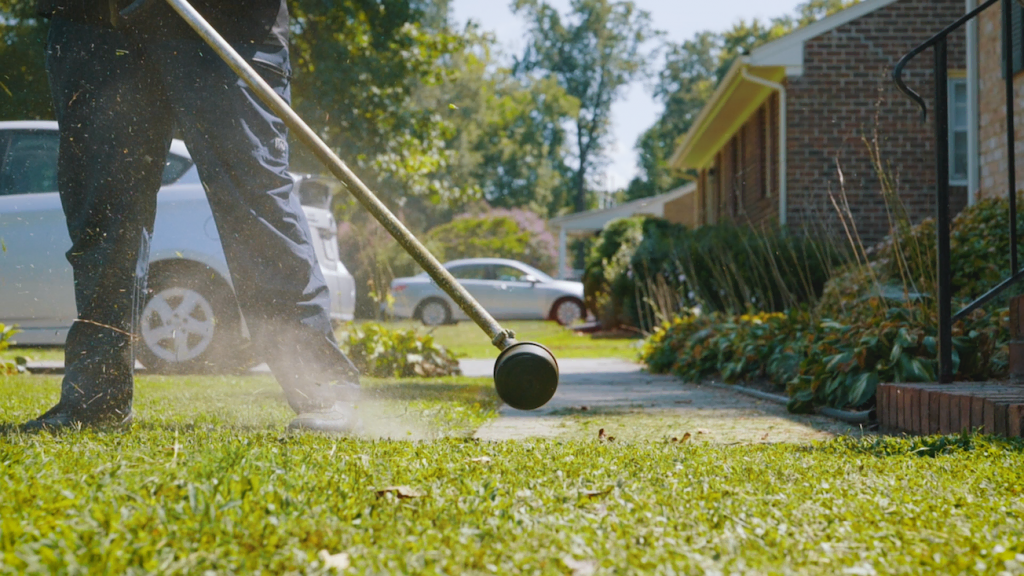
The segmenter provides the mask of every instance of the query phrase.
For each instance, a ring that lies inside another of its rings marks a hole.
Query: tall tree
[[[353,163],[367,183],[389,204],[399,208],[411,202],[417,206],[405,212],[416,216],[434,207],[461,203],[476,193],[454,184],[446,175],[453,156],[446,143],[453,129],[438,111],[419,107],[414,96],[421,86],[443,84],[453,71],[446,63],[452,54],[464,50],[464,38],[449,31],[435,3],[409,0],[345,0],[329,3],[318,0],[294,0],[290,5],[293,18],[293,55],[295,108],[342,157]]]
[[[453,80],[442,85],[427,87],[420,91],[422,106],[443,111],[455,130],[455,135],[448,143],[455,156],[449,168],[452,180],[467,188],[474,187],[480,190],[483,199],[492,206],[505,208],[522,207],[546,216],[558,191],[563,188],[568,175],[565,163],[567,122],[575,117],[578,105],[552,77],[535,78],[513,74],[494,53],[494,38],[488,34],[478,34],[472,28],[464,33],[472,44],[472,49],[452,56]]]
[[[512,5],[514,12],[526,15],[529,38],[526,51],[515,67],[522,73],[553,77],[580,105],[574,121],[574,143],[575,163],[571,185],[571,205],[574,211],[584,211],[588,206],[588,174],[601,160],[609,132],[611,107],[631,82],[646,75],[651,54],[647,43],[658,34],[652,29],[650,15],[628,0],[571,0],[569,14],[565,18],[544,0],[514,0]]]
[[[0,0],[0,120],[53,119],[53,114],[44,64],[44,51],[46,35],[49,27],[46,21],[35,16],[35,0]]]

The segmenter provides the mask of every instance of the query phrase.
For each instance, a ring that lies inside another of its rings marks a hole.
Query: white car
[[[180,372],[238,369],[250,361],[244,351],[248,333],[234,297],[230,275],[213,217],[196,169],[183,142],[174,140],[166,163],[151,246],[148,298],[142,314],[141,335],[145,345],[138,348],[138,359],[150,370]],[[72,246],[55,183],[59,136],[56,122],[40,121],[0,122],[0,323],[18,326],[17,346],[63,345],[76,313],[72,270],[64,254]],[[310,176],[293,175],[312,233],[315,252],[332,295],[332,320],[352,320],[355,304],[355,281],[338,258],[337,227],[328,207],[331,184]]]
[[[557,280],[531,266],[515,260],[492,258],[473,258],[447,262],[444,266],[494,318],[500,320],[523,319],[552,319],[563,325],[570,325],[585,317],[583,298],[583,284],[579,282]],[[395,279],[391,284],[391,293],[394,299],[390,313],[393,317],[418,319],[427,325],[439,325],[469,318],[425,272],[415,276]]]

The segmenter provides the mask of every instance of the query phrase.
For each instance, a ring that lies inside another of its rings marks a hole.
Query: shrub
[[[513,257],[550,274],[555,273],[558,255],[557,241],[547,225],[547,220],[535,212],[521,208],[514,208],[510,209],[498,208],[483,212],[469,213],[463,215],[458,218],[510,218],[515,222],[519,230],[527,233],[527,242],[525,251]]]
[[[400,250],[391,235],[373,218],[366,216],[339,222],[338,231],[339,257],[354,278],[356,289],[356,304],[355,315],[360,318],[379,318],[381,313],[381,303],[388,300],[390,283],[395,274],[391,264],[393,259],[388,255],[392,249]]]
[[[970,298],[979,296],[1010,276],[1009,203],[1006,198],[982,199],[963,210],[952,220],[950,236],[952,284],[954,295]],[[936,239],[935,223],[933,219],[928,219],[886,240],[878,249],[878,261],[884,264],[886,275],[894,280],[901,280],[899,262],[906,261],[909,275],[920,291],[931,291],[935,281]],[[1024,254],[1024,218],[1018,218],[1019,253]],[[1018,203],[1024,202],[1024,195],[1018,194]]]
[[[0,358],[0,375],[8,375],[24,371],[25,362],[20,358],[14,362],[9,362]],[[0,353],[8,348],[11,342],[11,337],[18,332],[15,326],[6,326],[0,322]]]
[[[644,237],[644,227],[646,219],[642,217],[620,219],[608,223],[591,249],[583,275],[585,302],[587,309],[592,311],[603,325],[610,328],[629,322],[624,309],[627,302],[634,298],[634,292],[629,274],[630,264],[633,256]]]
[[[584,280],[587,305],[598,311],[603,324],[610,326],[629,325],[646,332],[665,321],[681,309],[698,305],[706,311],[724,311],[737,314],[749,311],[780,311],[814,300],[819,296],[831,270],[844,260],[844,254],[832,244],[777,228],[758,229],[728,223],[704,226],[694,230],[656,218],[633,218],[610,223],[602,233],[589,258]]]
[[[646,344],[642,354],[651,372],[672,372],[693,382],[718,375],[727,382],[766,378],[780,388],[784,387],[791,398],[790,409],[802,413],[819,404],[838,408],[871,406],[878,382],[928,382],[936,380],[936,322],[922,308],[910,305],[883,309],[874,301],[868,309],[876,312],[850,325],[835,320],[818,320],[806,311],[738,316],[719,313],[704,315],[684,314],[656,331]],[[959,380],[980,381],[1004,376],[1007,366],[1008,317],[1005,309],[995,315],[980,309],[953,327],[953,354],[955,377]]]
[[[658,329],[646,343],[642,355],[650,371],[657,373],[672,372],[686,380],[697,381],[719,375],[728,383],[773,376],[772,382],[783,383],[796,373],[780,377],[779,367],[771,364],[772,359],[777,355],[781,344],[796,337],[801,327],[806,325],[805,314],[760,313],[737,316],[717,312],[709,314],[683,314],[669,324]]]
[[[927,308],[934,307],[936,244],[936,232],[934,219],[927,219],[913,226],[905,226],[874,248],[875,259],[868,263],[854,263],[843,268],[827,282],[817,310],[822,318],[842,318],[849,323],[874,312],[864,305],[873,299],[881,300],[884,307],[914,301]],[[1009,202],[1005,199],[986,199],[966,208],[953,219],[950,238],[952,283],[955,310],[988,291],[1010,276],[1009,239]],[[1001,299],[997,299],[987,307],[994,310],[1006,304],[1006,297],[1015,293],[1012,287]],[[1021,225],[1021,253],[1024,254],[1024,221]]]
[[[420,334],[413,330],[393,330],[376,323],[366,323],[358,326],[350,325],[339,335],[339,344],[363,375],[375,377],[435,377],[461,374],[458,361],[445,347],[436,343],[431,334]]]

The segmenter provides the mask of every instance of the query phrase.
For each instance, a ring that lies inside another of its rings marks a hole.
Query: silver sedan
[[[500,320],[519,319],[550,319],[565,325],[570,325],[586,316],[583,301],[583,286],[580,282],[556,280],[539,270],[519,261],[493,258],[475,258],[447,262],[444,266],[491,315]],[[391,284],[391,293],[394,299],[390,312],[393,317],[418,319],[427,325],[441,325],[468,318],[454,303],[450,297],[424,272],[416,276],[395,279]]]
[[[140,328],[143,345],[138,348],[138,359],[148,368],[159,371],[234,370],[250,361],[242,351],[247,331],[237,305],[220,239],[199,175],[183,142],[174,140],[166,162],[151,247],[149,287]],[[21,332],[14,337],[18,345],[62,345],[76,314],[72,270],[64,254],[71,246],[56,185],[57,152],[59,138],[55,121],[0,122],[0,262],[0,323],[18,325]],[[313,177],[295,175],[297,190],[302,199],[318,261],[332,294],[332,319],[352,320],[355,303],[355,282],[338,257],[336,225],[327,205],[333,184]]]

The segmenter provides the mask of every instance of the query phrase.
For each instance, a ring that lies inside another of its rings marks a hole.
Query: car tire
[[[585,308],[583,302],[575,298],[566,297],[560,299],[553,304],[549,317],[553,320],[564,326],[568,326],[585,317]]]
[[[436,298],[429,298],[420,303],[417,308],[415,316],[426,326],[437,326],[450,324],[452,320],[451,310],[447,303],[440,299]]]
[[[237,372],[252,365],[252,359],[248,344],[241,334],[241,319],[234,296],[227,284],[208,271],[170,269],[151,274],[139,325],[140,341],[136,349],[137,358],[149,371],[172,374]]]

